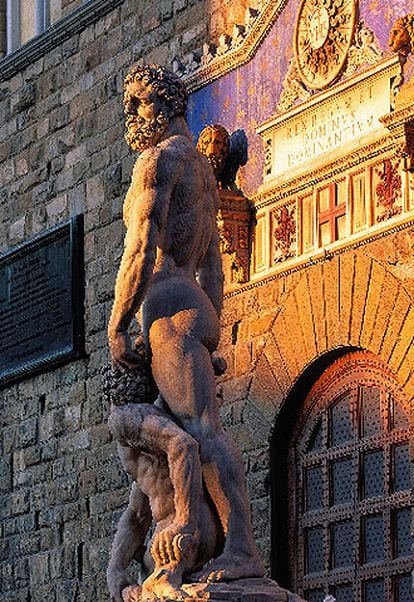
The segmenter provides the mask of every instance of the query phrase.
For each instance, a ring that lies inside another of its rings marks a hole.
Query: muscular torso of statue
[[[134,461],[136,468],[135,474],[131,475],[136,481],[139,488],[150,500],[151,511],[153,518],[156,523],[161,525],[165,522],[172,523],[174,518],[173,491],[171,483],[168,476],[168,466],[164,458],[158,459],[146,451],[141,450],[134,453],[135,458],[130,460]]]
[[[207,295],[196,282],[196,274],[206,254],[212,239],[216,237],[216,225],[215,218],[217,206],[215,184],[206,161],[198,152],[186,136],[176,135],[143,152],[136,162],[132,183],[125,201],[124,218],[128,231],[126,245],[128,245],[129,225],[132,219],[145,227],[149,211],[153,210],[159,227],[152,274],[149,279],[142,309],[143,326],[145,337],[149,336],[151,326],[155,320],[166,317],[166,303],[175,314],[191,309],[203,312],[205,337],[202,339],[212,352],[218,344],[219,326],[216,311]],[[158,186],[163,175],[169,179],[168,186],[171,194],[168,209],[164,206],[150,207],[144,202],[134,202],[148,186],[153,186],[155,175]],[[179,318],[183,329],[183,313]],[[219,293],[215,296],[219,303]],[[219,276],[219,287],[222,280]]]

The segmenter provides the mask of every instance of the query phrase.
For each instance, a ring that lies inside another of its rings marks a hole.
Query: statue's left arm
[[[141,428],[141,441],[149,441],[153,446],[155,442],[157,450],[163,452],[167,458],[169,477],[174,491],[174,518],[171,523],[155,533],[151,548],[151,552],[155,562],[159,566],[173,562],[180,562],[189,563],[194,562],[197,551],[199,532],[199,513],[202,484],[202,475],[198,444],[191,436],[167,417],[156,414],[148,414]]]
[[[167,151],[151,149],[145,158],[141,157],[136,164],[129,193],[130,201],[128,220],[128,229],[125,241],[125,246],[116,281],[114,302],[108,328],[108,333],[111,355],[115,364],[131,368],[136,364],[137,359],[131,348],[131,344],[127,331],[132,320],[142,303],[148,283],[153,271],[159,235],[164,226],[168,211],[171,196],[177,177],[177,170],[170,165]]]

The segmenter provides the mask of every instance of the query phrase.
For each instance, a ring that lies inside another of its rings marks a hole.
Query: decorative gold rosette
[[[294,51],[299,73],[304,84],[314,90],[325,88],[337,78],[345,64],[350,46],[353,42],[357,13],[357,0],[303,0],[299,8],[294,36]]]

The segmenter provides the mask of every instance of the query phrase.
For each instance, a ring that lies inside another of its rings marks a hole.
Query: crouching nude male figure
[[[112,412],[109,419],[110,430],[118,443],[118,450],[123,466],[133,480],[128,505],[121,518],[113,544],[107,574],[110,593],[114,602],[135,602],[142,599],[175,598],[187,595],[181,588],[184,573],[192,572],[213,557],[220,539],[215,518],[207,501],[202,484],[201,468],[196,441],[179,427],[165,412],[141,399],[132,404],[116,408]],[[142,571],[147,577],[142,587],[134,585],[126,570],[134,558],[140,563]],[[145,541],[151,522],[151,515],[155,525],[155,532],[146,547]]]
[[[204,581],[227,580],[264,575],[264,568],[253,541],[241,454],[231,443],[221,426],[215,395],[215,382],[211,356],[219,342],[219,320],[222,303],[222,274],[216,222],[217,198],[216,184],[210,166],[194,147],[185,119],[187,96],[184,86],[176,76],[157,66],[139,66],[131,70],[125,81],[126,138],[131,147],[140,152],[133,171],[131,184],[124,203],[124,218],[127,228],[124,251],[116,282],[114,303],[108,329],[109,343],[113,362],[116,366],[133,368],[137,358],[132,350],[128,328],[136,312],[142,307],[142,329],[155,381],[168,409],[186,432],[198,443],[202,477],[221,523],[225,538],[224,551],[192,577]],[[194,524],[187,524],[187,518],[179,517],[165,535],[171,547],[176,536],[182,533],[196,536]]]

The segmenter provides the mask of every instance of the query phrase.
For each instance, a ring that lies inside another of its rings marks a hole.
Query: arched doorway
[[[290,586],[311,602],[322,602],[329,593],[339,602],[411,602],[411,573],[413,566],[411,528],[411,508],[408,407],[395,379],[383,363],[369,352],[350,352],[326,368],[302,396],[287,443],[284,508],[289,551],[287,557]],[[280,526],[281,506],[277,504],[276,517]],[[283,467],[279,467],[279,474],[283,473]]]

